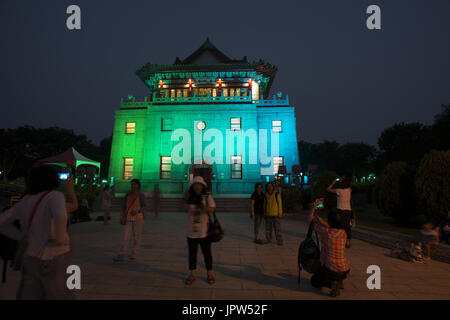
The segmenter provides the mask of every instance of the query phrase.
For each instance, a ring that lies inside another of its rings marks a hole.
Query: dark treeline
[[[380,174],[386,165],[395,161],[405,162],[412,166],[417,166],[425,154],[433,150],[450,150],[450,104],[442,106],[442,111],[436,115],[432,125],[426,125],[419,123],[398,123],[380,133],[376,147],[363,142],[357,143],[347,143],[341,144],[335,141],[326,141],[316,144],[303,141],[299,142],[299,148],[300,162],[304,170],[307,170],[309,165],[317,165],[318,173],[326,171],[334,171],[341,175],[361,177],[373,173]]]
[[[0,170],[2,173],[1,177],[6,177],[12,179],[26,175],[27,170],[32,167],[38,159],[56,155],[65,151],[72,146],[83,155],[94,160],[101,162],[101,176],[106,177],[108,173],[110,151],[112,137],[104,138],[97,146],[85,135],[76,134],[74,130],[57,127],[41,128],[26,125],[11,129],[0,129]]]
[[[341,144],[335,141],[326,141],[316,144],[303,141],[299,142],[300,165],[307,171],[309,165],[317,165],[318,173],[325,171],[333,171],[343,175],[361,177],[373,173],[379,174],[387,164],[396,161],[402,161],[414,166],[418,164],[425,154],[434,149],[439,150],[450,150],[450,104],[442,106],[442,111],[436,116],[433,125],[424,125],[420,123],[400,123],[384,130],[379,137],[377,147],[362,142]],[[1,176],[13,179],[25,175],[27,169],[34,165],[35,161],[42,158],[53,156],[73,147],[82,154],[94,160],[101,162],[102,167],[101,174],[103,179],[107,176],[109,165],[109,160],[112,137],[104,138],[97,146],[85,135],[76,134],[74,130],[57,127],[41,128],[36,128],[32,126],[21,126],[13,129],[0,129],[0,166]]]

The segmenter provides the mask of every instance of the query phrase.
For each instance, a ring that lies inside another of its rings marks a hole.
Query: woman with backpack
[[[212,272],[212,262],[211,241],[207,238],[209,222],[209,215],[214,212],[216,206],[213,197],[206,193],[207,184],[201,176],[196,176],[189,182],[189,189],[185,196],[185,207],[188,213],[187,218],[186,234],[189,253],[189,266],[190,274],[185,281],[186,285],[191,285],[196,279],[197,256],[198,246],[200,245],[204,258],[205,265],[207,270],[207,280],[209,284],[215,284],[215,279]]]
[[[0,216],[0,232],[14,239],[20,241],[15,263],[17,267],[21,266],[21,280],[16,299],[71,299],[72,295],[66,284],[66,270],[69,265],[71,252],[70,241],[67,231],[67,212],[64,194],[56,190],[60,183],[56,170],[50,166],[45,166],[34,167],[26,179],[26,194],[23,199]],[[73,182],[68,181],[68,189],[73,188]],[[20,229],[15,225],[17,220],[20,224]]]
[[[340,290],[343,289],[343,282],[350,270],[350,267],[345,252],[345,248],[347,237],[345,230],[345,222],[342,215],[332,215],[328,223],[319,217],[315,215],[315,211],[321,199],[316,199],[311,213],[310,220],[314,222],[314,231],[318,234],[320,241],[320,258],[321,266],[317,272],[311,278],[311,285],[316,288],[327,287],[331,289],[331,296],[335,297],[340,294]]]
[[[281,233],[281,224],[280,222],[282,214],[282,200],[279,192],[274,190],[274,186],[270,181],[266,185],[266,192],[264,200],[265,225],[266,227],[266,239],[267,243],[271,243],[272,239],[272,229],[274,230],[278,246],[279,245],[283,245],[283,241]]]
[[[336,215],[340,215],[342,220],[344,224],[344,228],[347,234],[346,249],[351,247],[350,239],[351,241],[351,221],[353,218],[353,213],[351,205],[351,183],[350,179],[343,179],[342,181],[339,179],[335,179],[327,189],[328,191],[337,195],[337,210]],[[338,181],[341,182],[335,188],[335,186]]]
[[[144,216],[146,209],[146,202],[145,195],[140,191],[141,185],[140,181],[134,178],[131,182],[131,192],[127,193],[122,202],[122,212],[120,218],[121,224],[125,226],[123,244],[118,254],[112,259],[115,261],[123,261],[128,250],[129,243],[131,237],[133,240],[133,248],[129,258],[131,260],[135,260],[140,248],[142,231],[144,223]]]

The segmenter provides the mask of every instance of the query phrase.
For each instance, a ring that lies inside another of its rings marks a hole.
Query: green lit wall
[[[191,162],[194,162],[194,122],[203,120],[206,124],[205,130],[212,128],[219,129],[224,137],[230,126],[230,117],[241,118],[242,130],[263,128],[268,130],[269,138],[273,120],[281,120],[283,124],[283,131],[279,136],[279,155],[284,157],[288,172],[298,161],[297,143],[294,107],[258,107],[254,104],[227,104],[153,105],[149,103],[147,109],[135,109],[129,108],[116,111],[111,156],[110,174],[116,182],[115,191],[121,193],[129,190],[129,181],[122,180],[123,160],[124,156],[134,158],[133,178],[140,178],[144,190],[153,190],[154,185],[158,184],[164,193],[181,193],[186,191],[191,164],[172,165],[170,180],[160,179],[160,156],[170,156],[172,149],[179,141],[171,141],[172,132],[178,128],[187,129],[191,135]],[[213,164],[213,170],[215,177],[213,181],[213,193],[251,193],[254,187],[254,183],[264,181],[264,177],[260,176],[260,164],[248,164],[250,154],[259,152],[258,144],[252,143],[247,139],[245,145],[245,157],[242,169],[242,179],[231,179],[231,165],[226,163],[226,151],[223,152],[223,164]],[[161,131],[161,118],[172,118],[172,131]],[[125,134],[125,122],[136,122],[135,134]],[[211,143],[203,141],[203,150]],[[224,149],[226,144],[224,139],[223,143]],[[233,144],[237,149],[237,142]]]

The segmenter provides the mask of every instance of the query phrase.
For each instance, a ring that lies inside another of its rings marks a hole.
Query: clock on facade
[[[206,125],[204,121],[200,121],[198,122],[197,123],[197,129],[201,131],[205,129]]]

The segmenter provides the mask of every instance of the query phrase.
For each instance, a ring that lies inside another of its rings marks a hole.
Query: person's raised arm
[[[76,195],[74,191],[74,181],[72,177],[66,181],[66,191],[67,195],[66,210],[69,213],[74,211],[77,210],[78,206],[78,201]]]
[[[333,188],[336,182],[336,180],[332,180],[334,181],[328,186],[327,191],[329,191],[329,192],[337,194],[336,190]]]

